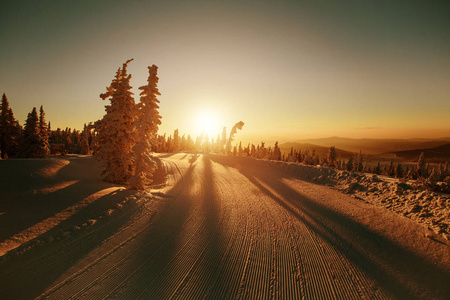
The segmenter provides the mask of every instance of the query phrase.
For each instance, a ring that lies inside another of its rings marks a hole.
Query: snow
[[[428,193],[416,193],[393,182],[383,182],[366,176],[307,166],[241,157],[182,153],[160,155],[159,168],[167,172],[167,180],[156,182],[152,190],[142,191],[125,190],[122,186],[102,183],[98,164],[89,156],[74,156],[36,160],[1,160],[0,251],[9,252],[0,258],[0,287],[3,299],[118,298],[138,299],[197,298],[281,298],[300,299],[334,298],[357,299],[428,298],[449,299],[450,250],[448,242],[441,233],[429,229],[427,221],[434,219],[445,196]],[[400,209],[403,197],[411,202],[406,204],[411,212],[404,215]],[[429,213],[426,217],[418,217],[425,207]],[[446,224],[444,219],[431,224]],[[436,203],[424,206],[425,202]]]
[[[47,159],[18,159],[1,161],[1,169],[9,172],[1,172],[1,195],[2,224],[0,228],[0,255],[27,243],[31,241],[33,245],[49,239],[48,232],[55,233],[60,224],[64,223],[63,232],[85,219],[99,213],[102,208],[92,209],[88,212],[83,209],[114,192],[122,190],[124,188],[104,183],[99,177],[100,171],[97,165],[90,156],[73,155],[62,159],[56,157]],[[25,248],[30,246],[25,244]]]

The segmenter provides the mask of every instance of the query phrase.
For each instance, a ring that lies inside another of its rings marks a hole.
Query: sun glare
[[[213,137],[215,138],[220,131],[220,127],[219,120],[217,113],[216,113],[212,111],[202,111],[200,112],[199,112],[196,118],[196,129],[198,133],[199,134],[203,133],[208,135],[209,138]]]

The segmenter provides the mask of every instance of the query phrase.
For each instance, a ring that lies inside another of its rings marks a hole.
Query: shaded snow
[[[409,183],[401,183],[397,180],[391,177],[349,172],[326,168],[286,162],[258,160],[262,164],[273,166],[295,176],[297,178],[318,184],[329,186],[362,201],[388,209],[394,212],[407,217],[424,226],[434,233],[430,235],[450,245],[450,195],[426,190],[420,190],[413,188]],[[234,160],[240,160],[237,156]]]
[[[374,178],[327,169],[247,158],[181,153],[159,155],[163,162],[158,164],[168,172],[166,184],[160,181],[157,189],[141,192],[126,190],[119,186],[103,183],[95,162],[89,157],[69,157],[58,163],[53,160],[28,161],[28,165],[17,160],[16,177],[2,175],[2,199],[0,220],[2,241],[10,239],[24,231],[30,230],[29,242],[25,236],[17,240],[19,246],[0,259],[0,288],[3,299],[122,298],[166,299],[171,297],[198,298],[284,298],[299,299],[336,298],[357,299],[426,298],[449,299],[450,250],[446,240],[416,222],[415,216],[423,212],[422,202],[436,195],[415,193],[392,182],[385,183]],[[399,198],[415,195],[408,214],[400,214],[382,200],[395,194]],[[43,168],[56,171],[41,172],[42,176],[30,175]],[[26,178],[22,185],[11,178]],[[26,222],[17,225],[20,218]],[[10,168],[15,160],[9,160]]]

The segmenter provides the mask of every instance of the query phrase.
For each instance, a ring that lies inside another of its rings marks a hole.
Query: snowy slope
[[[111,298],[136,299],[202,298],[249,299],[318,299],[329,298],[352,299],[432,298],[449,299],[450,254],[449,246],[444,242],[426,237],[427,229],[414,221],[381,207],[370,204],[325,186],[305,181],[282,165],[253,159],[181,153],[161,155],[168,173],[166,187],[146,193],[129,192],[115,195],[125,202],[121,208],[102,218],[95,218],[95,223],[68,236],[4,256],[0,264],[0,287],[3,299],[25,299],[38,297],[47,299],[78,298],[88,299]],[[101,184],[94,178],[85,182]],[[306,175],[319,178],[311,171]],[[83,209],[73,215],[83,214]]]

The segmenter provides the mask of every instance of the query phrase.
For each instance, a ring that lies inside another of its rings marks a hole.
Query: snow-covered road
[[[379,299],[450,298],[449,247],[425,237],[423,228],[410,220],[325,187],[298,180],[275,168],[254,159],[183,153],[161,156],[169,174],[166,188],[154,193],[154,197],[130,212],[116,216],[104,224],[91,228],[88,233],[55,245],[50,249],[38,249],[0,271],[0,288],[6,298],[26,298],[59,299],[72,298],[95,299],[110,298],[133,299],[169,299],[173,298],[194,299]]]

